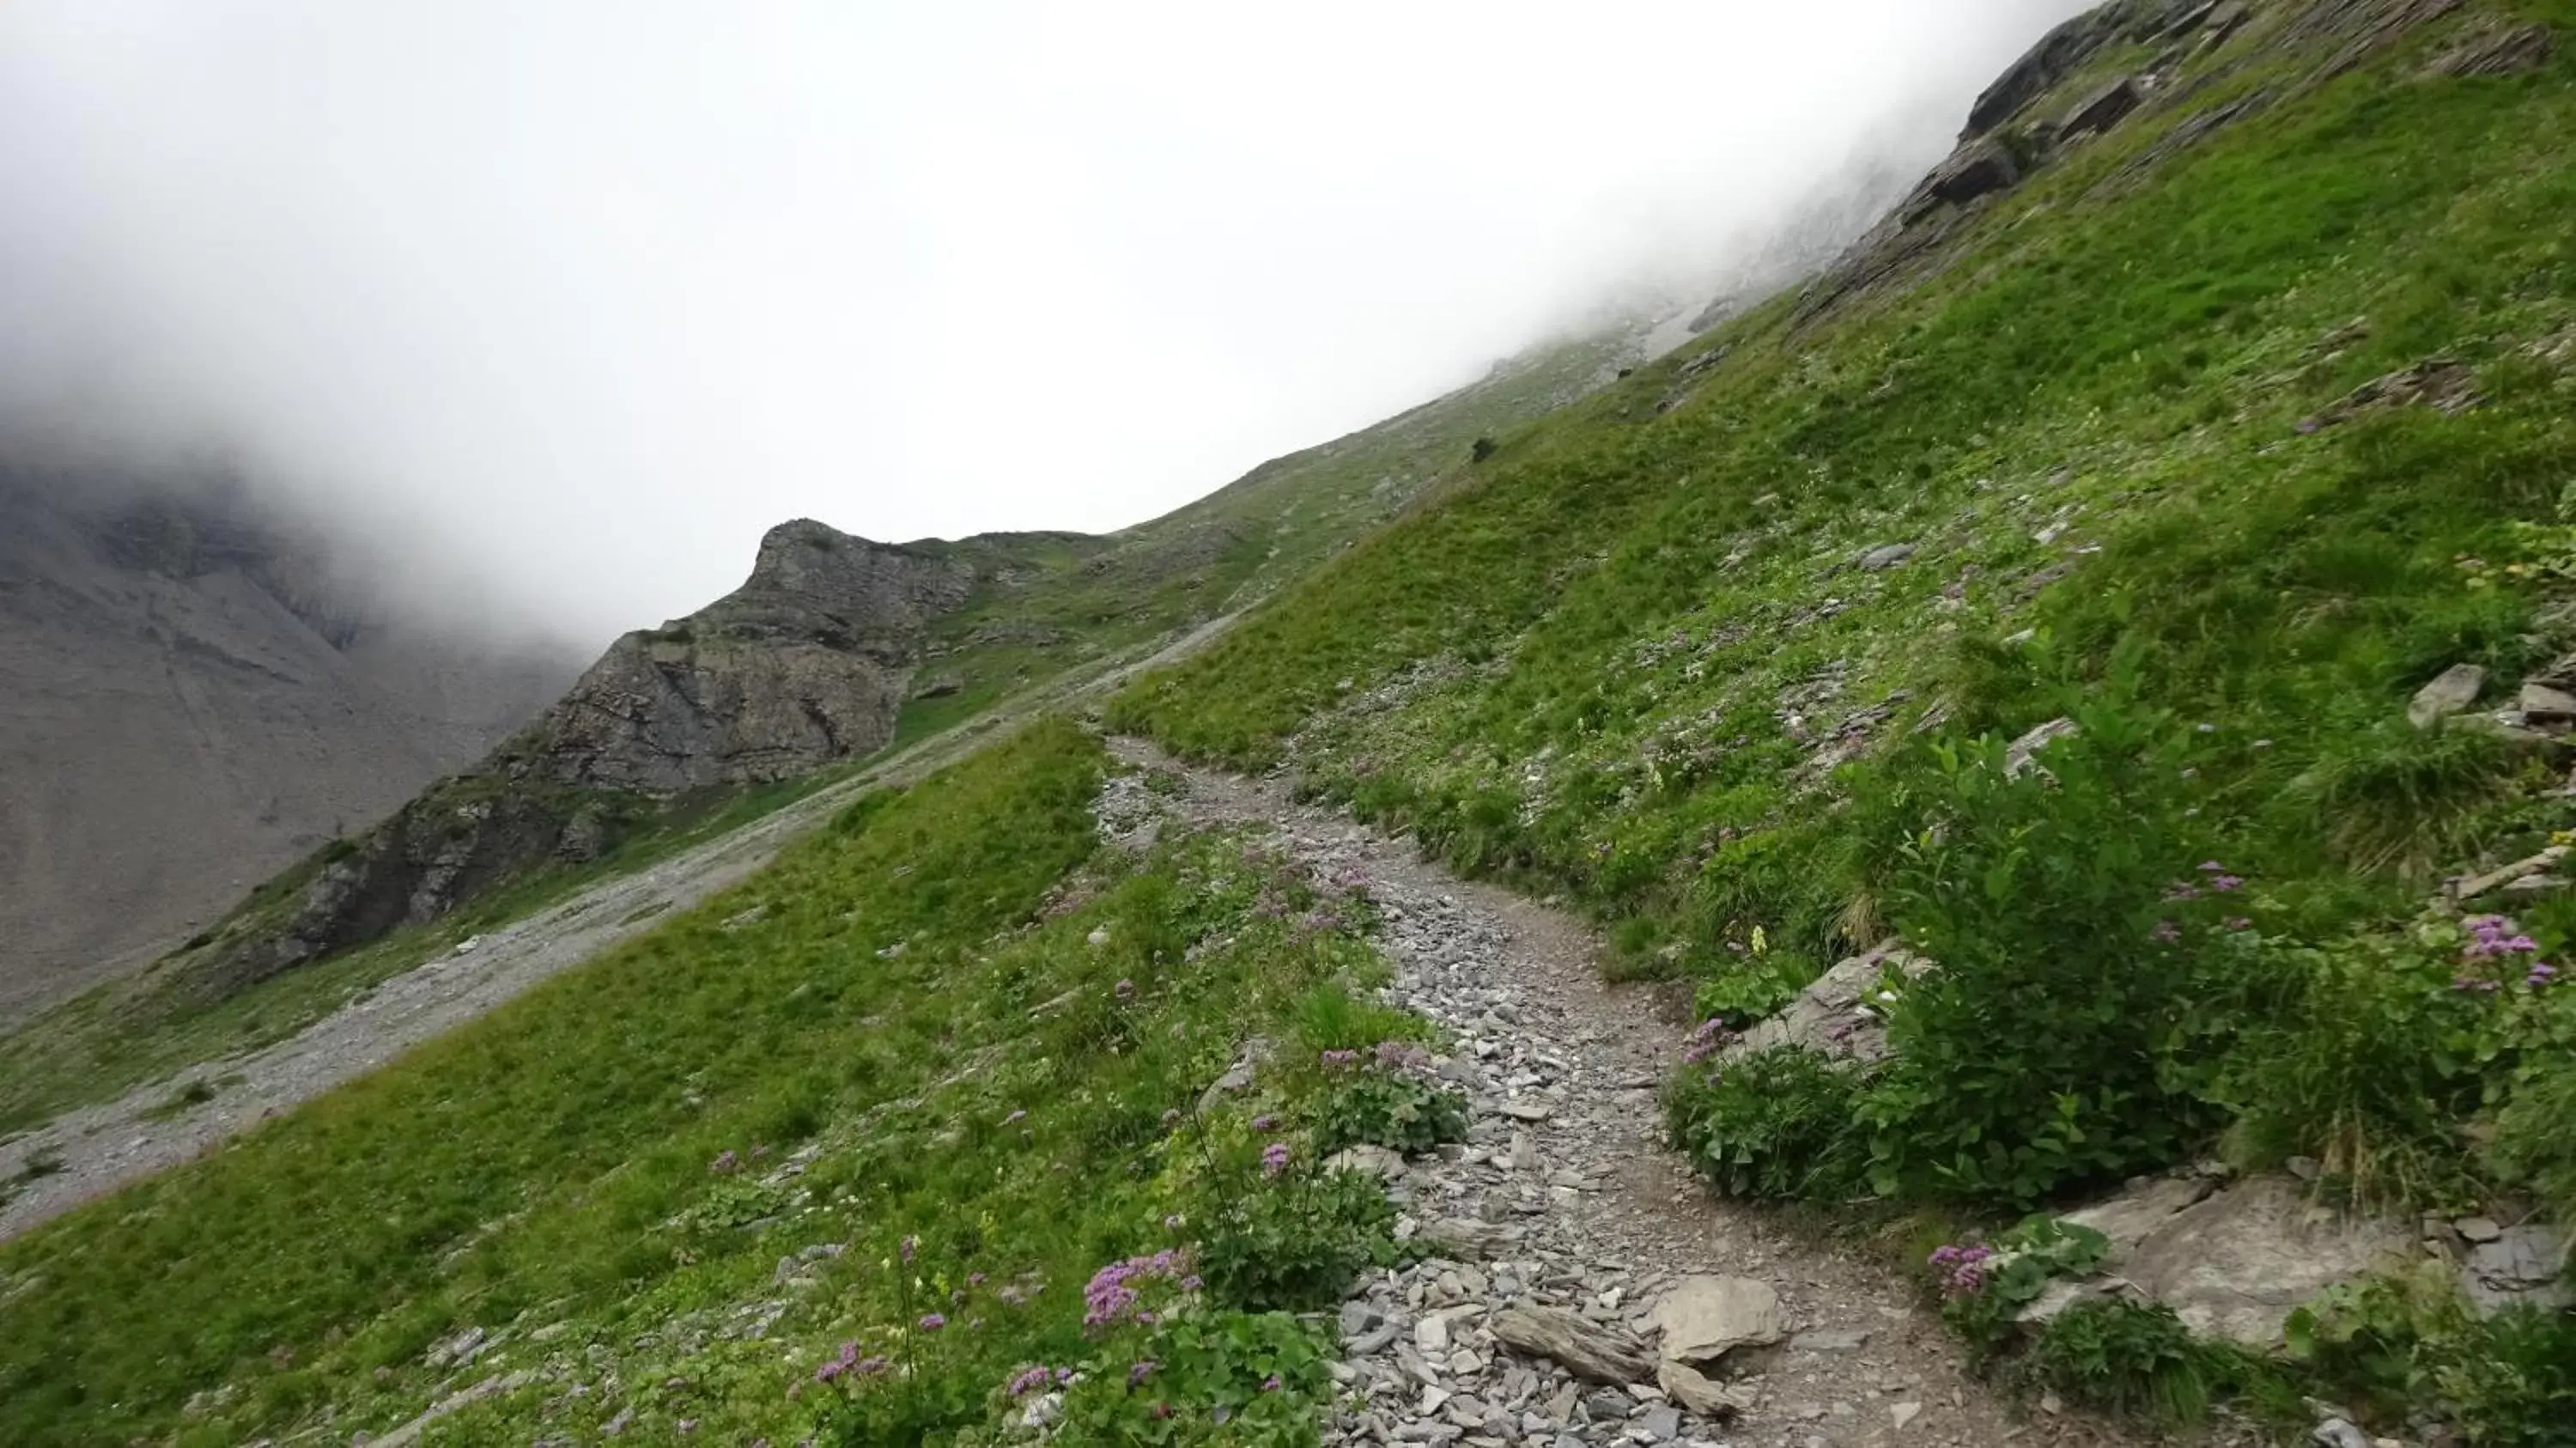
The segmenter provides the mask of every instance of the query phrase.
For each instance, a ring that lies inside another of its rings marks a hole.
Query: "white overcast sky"
[[[1744,234],[1869,153],[1921,165],[1942,153],[1978,87],[2081,0],[1596,0],[1579,3],[1095,3],[481,0],[10,0],[0,22],[0,399],[17,426],[74,427],[121,450],[219,445],[395,550],[406,581],[546,618],[590,641],[689,610],[738,583],[763,528],[805,514],[878,538],[1129,525],[1217,488],[1264,458],[1341,433],[1456,385],[1637,279],[1714,281]]]

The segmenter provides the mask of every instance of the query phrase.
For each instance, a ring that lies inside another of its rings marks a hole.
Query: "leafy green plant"
[[[1698,984],[1694,991],[1694,1014],[1701,1020],[1716,1020],[1738,1031],[1785,1008],[1819,973],[1812,962],[1792,952],[1767,950],[1748,959],[1738,961],[1719,974]]]
[[[1983,1244],[1947,1244],[1932,1253],[1927,1264],[1941,1293],[1943,1317],[1981,1359],[1992,1355],[2007,1343],[2016,1316],[2045,1292],[2051,1282],[2062,1277],[2082,1277],[2098,1267],[2108,1252],[2108,1239],[2095,1229],[2040,1215]]]
[[[1316,1149],[1328,1156],[1353,1145],[1374,1145],[1408,1155],[1466,1138],[1467,1114],[1462,1095],[1399,1070],[1355,1069],[1341,1076],[1312,1106]]]
[[[1259,1180],[1233,1180],[1216,1189],[1190,1217],[1198,1225],[1197,1261],[1211,1296],[1220,1303],[1247,1310],[1315,1310],[1337,1302],[1358,1271],[1395,1260],[1396,1246],[1391,1233],[1394,1211],[1377,1179],[1370,1174],[1294,1166]]]
[[[2291,1357],[2331,1389],[2385,1418],[2428,1406],[2452,1421],[2475,1448],[2563,1448],[2576,1441],[2576,1316],[2520,1306],[2483,1319],[2468,1307],[2444,1263],[2430,1262],[2337,1287],[2290,1315],[2285,1335]]]
[[[1159,1321],[1149,1331],[1119,1334],[1093,1355],[1064,1396],[1061,1439],[1069,1443],[1165,1448],[1169,1445],[1223,1444],[1245,1448],[1305,1448],[1319,1441],[1316,1404],[1329,1387],[1328,1356],[1315,1332],[1286,1314],[1185,1309]]]
[[[1815,1052],[1784,1045],[1719,1066],[1685,1069],[1667,1085],[1665,1103],[1669,1139],[1721,1192],[1747,1198],[1831,1200],[1847,1196],[1860,1185],[1866,1145],[1852,1132],[1852,1105],[1863,1084],[1859,1071]]]
[[[2005,1369],[2007,1383],[2026,1393],[2054,1392],[2073,1405],[2096,1413],[2144,1419],[2168,1428],[2202,1421],[2225,1381],[2223,1351],[2196,1340],[2170,1308],[2117,1298],[2077,1303],[2051,1319]]]

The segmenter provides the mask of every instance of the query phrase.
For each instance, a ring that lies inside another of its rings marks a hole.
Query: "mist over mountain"
[[[414,608],[381,587],[364,557],[258,493],[219,463],[119,466],[24,439],[0,446],[0,1015],[10,1015],[155,954],[230,907],[246,889],[339,833],[363,827],[438,775],[478,757],[553,698],[583,663],[576,647],[521,630],[501,636]]]

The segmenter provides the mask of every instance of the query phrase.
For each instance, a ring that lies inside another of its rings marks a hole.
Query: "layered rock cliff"
[[[172,964],[191,985],[217,995],[407,926],[432,922],[496,886],[552,864],[577,865],[599,857],[685,799],[714,790],[790,779],[873,751],[891,740],[930,623],[967,602],[979,578],[968,549],[880,544],[803,519],[770,530],[743,587],[690,616],[621,638],[533,723],[470,769],[421,794],[367,833],[326,850],[255,898],[214,937]]]

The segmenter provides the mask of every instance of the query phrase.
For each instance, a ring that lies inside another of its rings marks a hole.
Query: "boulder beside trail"
[[[1786,1336],[1778,1296],[1769,1284],[1751,1278],[1702,1275],[1684,1278],[1664,1293],[1647,1318],[1660,1333],[1661,1354],[1666,1361],[1690,1364],[1711,1363],[1737,1347],[1772,1345]]]

